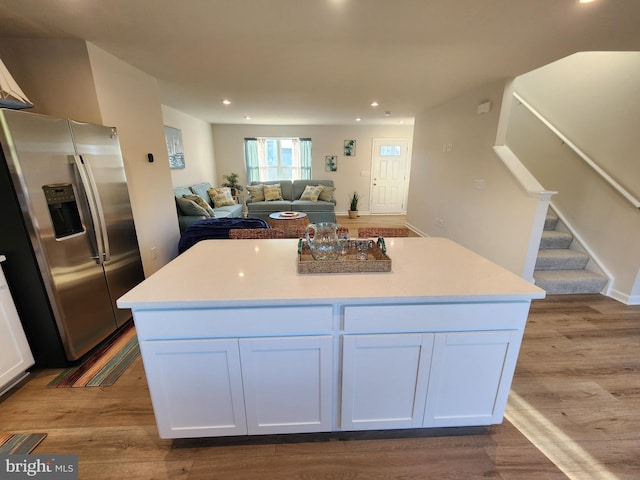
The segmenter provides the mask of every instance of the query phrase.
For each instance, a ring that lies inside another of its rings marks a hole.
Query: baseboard
[[[614,289],[610,289],[607,296],[627,305],[640,305],[640,295],[634,295],[632,296]]]
[[[407,222],[405,222],[405,226],[407,227],[422,237],[428,237],[431,235],[429,235],[425,232],[422,231],[413,225]]]

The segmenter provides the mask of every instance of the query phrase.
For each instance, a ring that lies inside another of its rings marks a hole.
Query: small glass
[[[344,260],[347,256],[349,251],[349,240],[347,236],[348,235],[344,235],[340,241],[340,259]]]
[[[368,251],[370,247],[371,241],[369,240],[357,240],[356,243],[356,260],[368,260]]]

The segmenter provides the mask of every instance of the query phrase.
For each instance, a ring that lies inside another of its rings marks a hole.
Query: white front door
[[[373,139],[372,162],[371,209],[371,214],[402,214],[405,210],[404,202],[405,202],[407,178],[408,139]]]

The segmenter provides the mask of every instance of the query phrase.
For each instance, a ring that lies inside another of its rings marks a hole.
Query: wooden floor
[[[518,480],[559,479],[640,479],[640,307],[629,307],[599,295],[587,296],[557,296],[534,301],[512,389],[507,417],[503,424],[462,436],[449,430],[445,436],[425,436],[416,430],[399,435],[371,433],[350,436],[324,435],[174,442],[158,439],[141,360],[137,360],[114,386],[105,388],[45,389],[46,385],[60,370],[36,371],[27,383],[0,403],[0,431],[49,433],[33,453],[78,454],[80,478],[93,480],[122,478],[151,479],[346,479],[491,479]],[[553,458],[565,470],[564,474],[543,452]]]
[[[391,227],[399,227],[406,226],[406,216],[402,215],[362,215],[355,219],[352,219],[347,216],[342,216],[338,215],[336,218],[336,223],[343,227],[349,228],[350,237],[357,237],[357,229],[360,227],[378,226]],[[416,232],[411,231],[409,236],[419,236]]]

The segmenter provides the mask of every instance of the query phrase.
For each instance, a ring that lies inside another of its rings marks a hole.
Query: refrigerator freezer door
[[[132,317],[129,309],[118,309],[115,303],[117,299],[143,280],[144,276],[135,229],[118,137],[115,128],[70,121],[70,125],[77,155],[81,157],[93,186],[98,216],[99,229],[103,232],[102,253],[105,271],[113,308],[119,326]]]
[[[37,115],[5,110],[2,114],[5,120],[0,138],[7,162],[42,278],[68,360],[76,360],[116,329],[116,325],[103,269],[98,260],[98,252],[85,192],[72,159],[75,152],[69,132],[68,121]],[[72,234],[60,235],[54,228],[54,216],[61,211],[55,200],[55,185],[70,185],[74,195],[68,195],[58,203],[73,202],[81,223]]]

